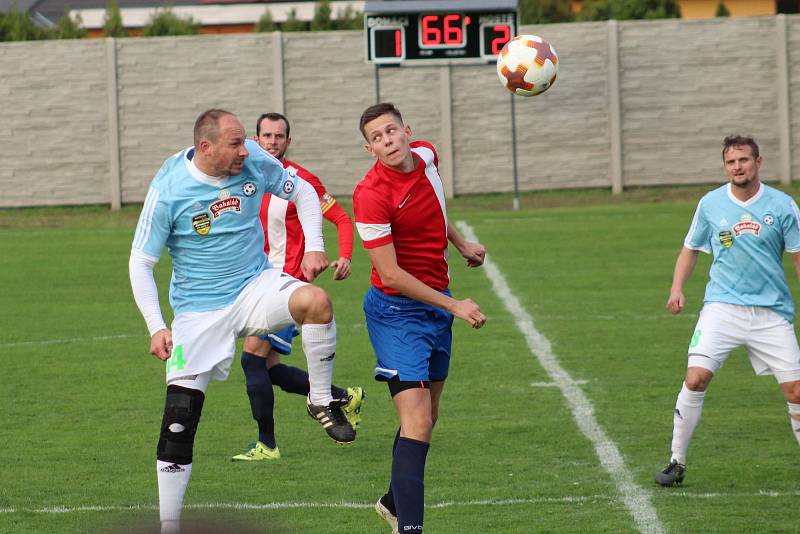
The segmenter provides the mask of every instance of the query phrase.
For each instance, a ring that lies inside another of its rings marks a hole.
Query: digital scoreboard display
[[[369,2],[365,3],[365,31],[367,35],[367,60],[377,64],[402,64],[412,62],[464,62],[469,63],[494,61],[502,48],[516,33],[516,0],[474,1],[401,1]]]

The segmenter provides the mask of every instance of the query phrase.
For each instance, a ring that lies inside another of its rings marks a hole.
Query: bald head
[[[213,108],[202,113],[197,119],[194,126],[194,145],[198,146],[203,139],[207,140],[212,143],[218,143],[220,135],[220,118],[227,116],[236,116],[231,113],[222,109]]]

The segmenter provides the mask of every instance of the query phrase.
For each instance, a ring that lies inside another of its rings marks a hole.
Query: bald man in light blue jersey
[[[800,211],[791,197],[759,181],[759,172],[762,162],[757,143],[751,137],[729,136],[723,142],[723,164],[729,183],[705,195],[699,203],[675,267],[672,286],[666,307],[673,314],[679,314],[684,306],[683,286],[693,271],[700,251],[713,255],[703,307],[688,349],[688,366],[684,382],[676,402],[673,423],[672,453],[667,467],[655,475],[656,482],[664,487],[681,484],[685,477],[687,448],[699,421],[706,391],[710,382],[735,347],[745,346],[756,375],[774,374],[787,402],[793,433],[800,444],[800,352],[793,326],[795,309],[784,272],[782,260],[784,251],[788,252],[800,278]]]
[[[270,265],[263,250],[264,235],[259,216],[262,195],[267,192],[295,203],[305,237],[305,253],[302,264],[303,273],[310,282],[328,266],[321,233],[322,215],[317,194],[312,186],[285,169],[280,162],[246,137],[244,128],[236,115],[215,108],[201,114],[194,125],[194,145],[169,158],[152,181],[135,233],[129,265],[133,294],[151,335],[150,351],[166,364],[167,397],[157,450],[157,472],[162,533],[179,532],[183,498],[191,473],[194,440],[209,380],[227,378],[234,354],[236,337],[271,334],[293,324],[301,326],[303,348],[307,359],[310,388],[306,406],[310,416],[322,424],[331,439],[345,444],[355,440],[355,431],[344,416],[341,399],[332,399],[331,385],[336,344],[336,331],[331,302],[324,290],[292,277]],[[153,269],[166,246],[174,264],[169,296],[175,315],[171,329],[166,327],[161,312]],[[261,376],[248,377],[248,387],[258,388],[256,382],[268,380],[266,366]]]

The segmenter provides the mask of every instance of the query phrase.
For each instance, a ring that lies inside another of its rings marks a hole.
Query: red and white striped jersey
[[[265,194],[262,199],[260,215],[265,237],[264,249],[270,261],[274,266],[299,279],[305,280],[301,268],[305,244],[304,234],[294,204],[271,194]],[[352,258],[353,233],[352,223],[348,215],[327,191],[317,176],[294,162],[284,158],[283,166],[313,186],[319,196],[322,213],[326,219],[336,224],[339,244],[339,257]]]
[[[446,209],[442,181],[438,171],[438,157],[433,145],[424,141],[415,141],[410,144],[417,168],[408,173],[402,173],[387,167],[377,160],[356,188],[354,194],[354,211],[357,228],[365,248],[370,249],[393,243],[398,265],[431,288],[441,291],[449,286],[449,277],[447,259],[448,246]],[[373,265],[370,284],[387,294],[398,295],[397,291],[384,286]]]

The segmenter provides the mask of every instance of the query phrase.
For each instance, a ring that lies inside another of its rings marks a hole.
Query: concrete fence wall
[[[284,111],[292,123],[291,157],[321,176],[332,194],[347,198],[371,163],[356,125],[361,112],[378,98],[396,103],[417,137],[430,140],[440,148],[440,165],[448,195],[513,190],[511,95],[500,86],[493,65],[375,68],[364,61],[364,38],[361,32],[317,32],[153,38],[0,43],[0,107],[4,124],[0,131],[0,207],[140,202],[150,180],[164,159],[192,142],[192,125],[198,113],[210,107],[223,107],[238,114],[252,134],[257,116],[266,111]],[[541,35],[555,44],[560,58],[559,80],[549,92],[531,99],[514,97],[519,189],[528,190],[555,188],[607,187],[619,192],[630,186],[715,182],[721,179],[720,143],[723,136],[732,132],[752,133],[762,145],[764,179],[788,181],[800,174],[800,150],[793,150],[792,138],[800,138],[800,112],[791,106],[800,100],[800,16],[582,23],[523,26],[519,32]]]

